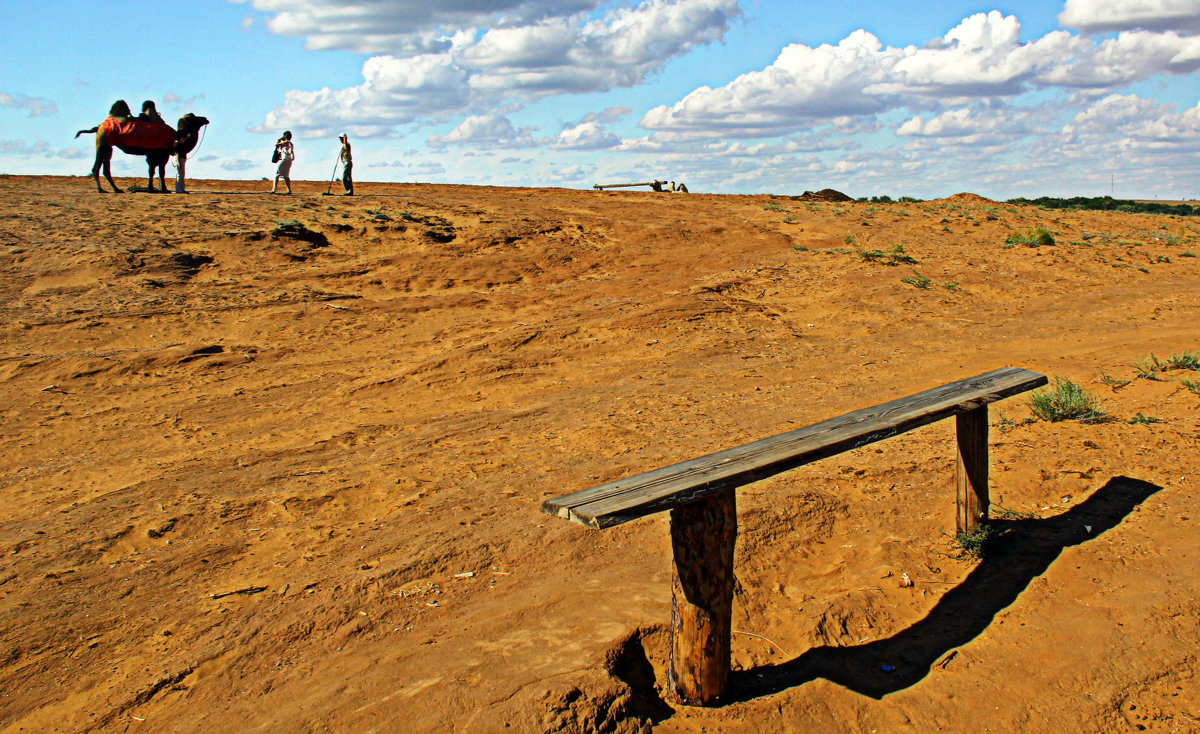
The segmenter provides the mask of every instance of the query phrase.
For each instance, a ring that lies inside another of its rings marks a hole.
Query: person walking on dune
[[[285,131],[280,139],[276,141],[275,150],[278,164],[272,188],[270,193],[275,194],[281,177],[286,185],[286,193],[290,195],[292,191],[290,185],[290,170],[294,157],[294,147],[292,143],[292,135],[290,131]]]
[[[339,137],[342,144],[340,156],[343,166],[343,172],[342,181],[345,192],[345,195],[353,195],[352,166],[353,166],[351,148],[347,134],[344,133]]]

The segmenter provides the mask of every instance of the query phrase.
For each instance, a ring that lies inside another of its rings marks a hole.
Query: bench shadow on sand
[[[821,677],[876,700],[911,686],[925,678],[935,664],[948,664],[951,652],[983,633],[999,612],[1011,605],[1033,580],[1042,575],[1065,548],[1083,544],[1116,526],[1139,505],[1162,488],[1149,482],[1116,476],[1081,503],[1059,515],[1042,519],[992,521],[1005,531],[989,547],[984,559],[961,583],[946,593],[924,619],[888,638],[853,646],[813,648],[788,662],[732,672],[727,703],[742,702],[778,693]]]

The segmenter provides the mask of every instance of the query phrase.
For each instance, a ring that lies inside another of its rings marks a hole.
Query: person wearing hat
[[[353,195],[352,166],[353,166],[351,148],[347,134],[343,133],[339,138],[342,144],[340,155],[343,166],[343,172],[342,181],[345,192],[345,195]]]

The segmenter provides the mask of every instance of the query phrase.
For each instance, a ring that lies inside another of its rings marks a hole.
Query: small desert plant
[[[1163,364],[1162,370],[1177,369],[1200,370],[1200,351],[1184,351],[1183,353],[1171,355]]]
[[[969,533],[965,532],[958,532],[955,537],[955,542],[959,550],[959,558],[967,557],[977,559],[981,559],[986,553],[989,547],[1004,531],[994,524],[982,523],[978,530]]]
[[[1138,361],[1133,366],[1137,374],[1137,378],[1151,380],[1158,380],[1157,373],[1163,370],[1163,364],[1152,352],[1149,356]]]
[[[769,211],[783,211],[782,207],[777,204],[771,203],[763,205],[763,209]]]
[[[1055,244],[1055,240],[1049,231],[1041,227],[1037,227],[1022,231],[1015,231],[1009,234],[1005,241],[1006,243],[1014,245],[1024,245],[1032,247],[1043,246],[1051,246]]]
[[[901,282],[909,284],[919,289],[928,289],[932,282],[930,279],[914,270],[914,277],[902,278]]]
[[[1186,251],[1182,253],[1179,255],[1182,257],[1194,258],[1198,256],[1193,252],[1191,251]]]
[[[1051,422],[1056,422],[1065,420],[1098,421],[1104,418],[1106,414],[1097,398],[1077,383],[1066,378],[1056,377],[1053,387],[1034,392],[1029,399],[1028,404],[1032,412],[1037,418]]]
[[[1194,393],[1200,395],[1200,380],[1195,380],[1183,379],[1181,382],[1182,385]]]
[[[989,511],[992,516],[1007,520],[1029,520],[1036,519],[1037,515],[1033,513],[1023,512],[1014,510],[1005,506],[998,501],[991,504]]]
[[[859,253],[862,258],[869,262],[881,262],[887,265],[897,265],[902,263],[911,264],[917,264],[919,261],[906,253],[904,246],[899,244],[886,251],[878,249],[866,250]]]
[[[1104,385],[1111,388],[1115,391],[1127,386],[1132,383],[1132,380],[1123,380],[1110,376],[1102,371],[1099,376],[1100,382]]]
[[[805,246],[799,245],[794,245],[793,248],[796,251],[805,252],[809,251],[809,248]]]
[[[844,239],[844,244],[853,245],[857,242],[853,234],[848,234]]]
[[[1146,416],[1139,411],[1136,415],[1130,418],[1127,423],[1131,425],[1143,424],[1146,425],[1161,422],[1161,419],[1156,417]]]
[[[944,283],[943,282],[943,286],[948,290],[953,291],[957,289],[959,285],[957,281],[952,280]]]

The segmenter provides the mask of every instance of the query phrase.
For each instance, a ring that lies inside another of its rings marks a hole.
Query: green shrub
[[[909,284],[919,289],[928,289],[933,281],[914,270],[914,277],[906,278],[902,278],[901,282]]]
[[[1053,246],[1055,241],[1051,233],[1047,230],[1039,227],[1027,229],[1027,230],[1011,232],[1005,240],[1006,243],[1014,245],[1024,245],[1032,247],[1043,246]]]
[[[1074,381],[1056,376],[1053,387],[1034,392],[1029,399],[1028,404],[1031,411],[1037,418],[1052,422],[1067,420],[1096,421],[1103,419],[1106,414],[1097,398]]]

